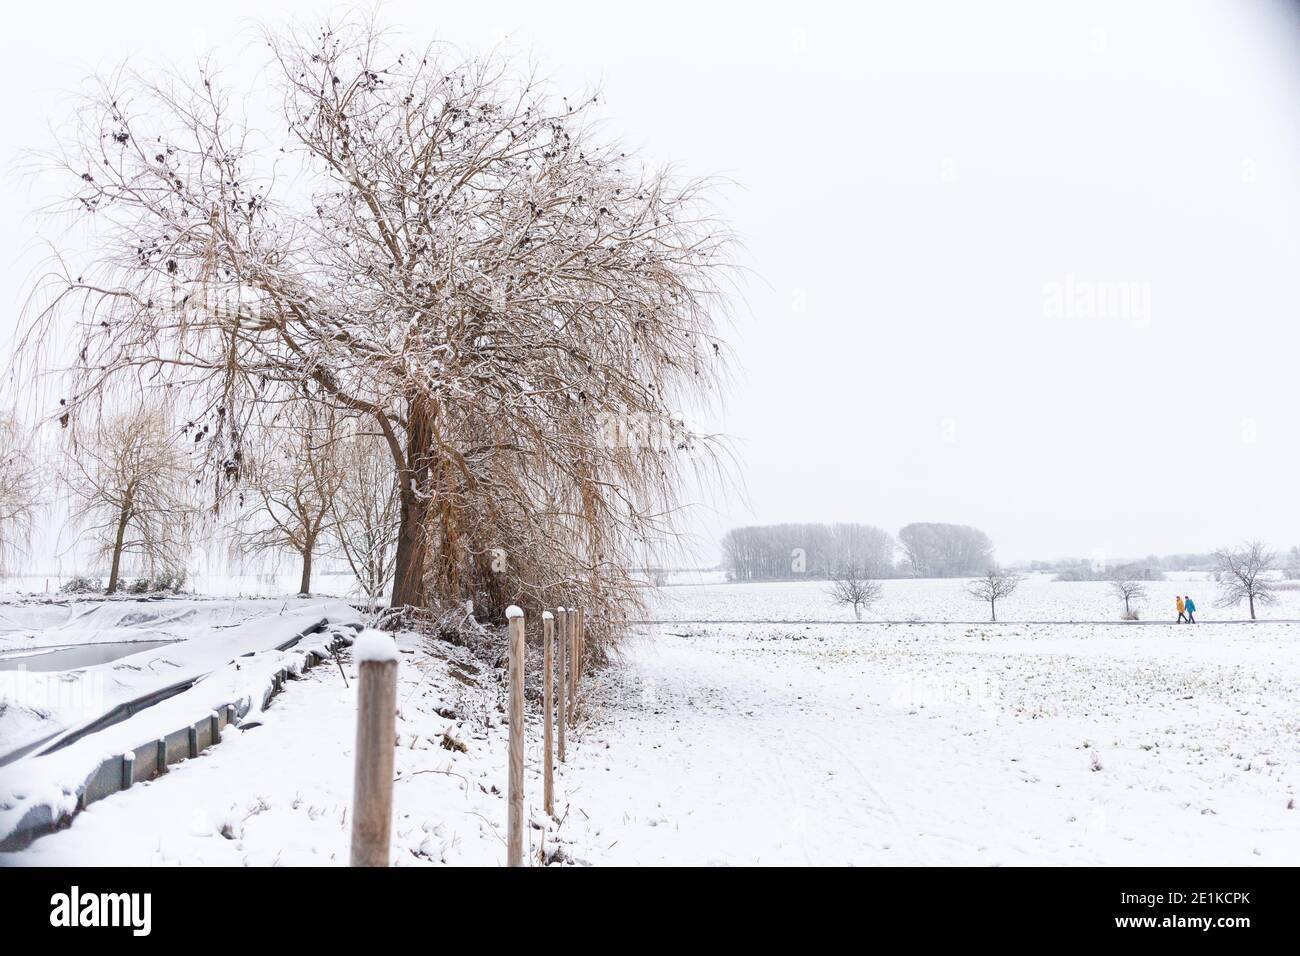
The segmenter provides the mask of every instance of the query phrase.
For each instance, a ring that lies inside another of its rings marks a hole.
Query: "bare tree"
[[[245,506],[234,527],[234,545],[243,553],[291,552],[299,559],[301,571],[299,594],[310,594],[314,559],[318,549],[333,526],[332,506],[342,477],[337,453],[338,425],[333,416],[309,405],[289,408],[262,430],[263,440],[256,452],[245,459],[241,503]]]
[[[378,604],[392,579],[400,514],[400,495],[390,461],[379,437],[371,433],[355,433],[345,437],[337,446],[338,479],[332,502],[333,538],[353,571],[359,586],[372,609]]]
[[[1250,541],[1237,548],[1220,548],[1214,552],[1219,575],[1221,595],[1215,606],[1226,607],[1239,605],[1243,600],[1248,602],[1251,621],[1256,620],[1256,605],[1265,606],[1275,604],[1277,600],[1265,575],[1276,565],[1276,554],[1267,548],[1259,541]]]
[[[969,526],[938,523],[912,523],[901,529],[898,536],[900,545],[915,575],[923,577],[962,577],[972,575],[989,566],[993,552],[993,543],[984,532]]]
[[[98,543],[98,554],[111,562],[106,594],[115,594],[121,583],[124,557],[134,559],[147,572],[183,572],[196,515],[189,492],[189,467],[175,428],[161,408],[143,406],[108,417],[79,438],[76,434],[69,454],[71,466],[64,480],[73,495],[72,520]]]
[[[968,587],[968,594],[972,597],[990,604],[991,620],[996,623],[996,602],[1009,596],[1016,590],[1022,579],[1020,575],[1002,570],[994,566],[989,569],[983,577],[975,579]]]
[[[101,244],[91,262],[73,264],[69,249],[34,298],[25,354],[36,362],[47,326],[64,315],[79,322],[81,334],[63,415],[77,416],[118,379],[184,388],[210,431],[204,447],[219,484],[238,480],[240,447],[265,405],[281,402],[308,403],[368,418],[387,448],[401,497],[392,604],[423,606],[432,595],[450,603],[482,590],[526,601],[580,590],[591,607],[593,631],[625,618],[638,593],[626,570],[648,541],[671,546],[681,484],[692,472],[715,477],[723,460],[713,437],[687,429],[684,418],[708,407],[721,383],[723,347],[715,325],[726,300],[730,235],[708,206],[709,184],[636,162],[589,121],[594,97],[564,98],[497,58],[461,59],[446,46],[396,51],[372,21],[354,17],[343,24],[268,35],[282,118],[252,136],[212,74],[151,81],[125,74],[105,84],[83,105],[74,141],[51,164],[69,176],[71,213],[96,220]],[[650,440],[610,441],[608,433],[629,423],[648,426]],[[302,161],[300,177],[272,175],[282,152]]]
[[[40,497],[40,470],[32,448],[32,434],[11,415],[0,414],[0,573],[7,572],[8,562],[16,559],[29,542]]]
[[[861,620],[863,610],[871,607],[882,595],[882,586],[879,582],[866,577],[861,569],[855,565],[846,565],[837,570],[832,576],[829,593],[834,603],[851,606],[857,620]]]
[[[1148,595],[1145,585],[1141,580],[1130,578],[1112,581],[1112,589],[1118,597],[1124,601],[1124,620],[1137,620],[1137,612],[1133,609],[1132,604],[1146,599]]]

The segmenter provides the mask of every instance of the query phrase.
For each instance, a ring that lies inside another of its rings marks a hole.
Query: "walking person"
[[[1187,619],[1184,598],[1181,596],[1176,596],[1176,606],[1178,614],[1177,622],[1180,623],[1186,622]]]
[[[1186,615],[1189,623],[1195,623],[1194,614],[1196,607],[1194,602],[1190,595],[1185,597],[1184,602]]]

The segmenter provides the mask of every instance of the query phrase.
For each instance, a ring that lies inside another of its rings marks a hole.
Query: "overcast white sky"
[[[505,40],[534,57],[562,88],[601,84],[609,129],[654,158],[736,181],[721,203],[747,245],[746,299],[732,337],[739,374],[723,423],[744,462],[745,496],[726,495],[694,523],[712,561],[717,534],[736,523],[863,520],[893,531],[914,519],[974,523],[993,536],[1001,559],[1200,550],[1256,535],[1284,547],[1300,541],[1296,351],[1300,341],[1300,22],[1294,5],[1270,0],[1046,3],[693,3],[433,2],[385,4],[386,18],[421,43],[432,36],[477,49]],[[258,66],[262,52],[247,40],[248,17],[322,13],[328,4],[230,0],[217,4],[54,1],[8,7],[0,54],[0,157],[9,171],[19,148],[46,146],[83,76],[124,62],[185,64],[211,49]],[[0,315],[12,326],[23,298],[38,228],[27,216],[37,197],[9,172],[0,205]],[[1119,292],[1097,315],[1088,297]]]

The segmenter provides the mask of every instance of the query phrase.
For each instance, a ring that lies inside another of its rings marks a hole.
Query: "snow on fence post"
[[[554,816],[553,795],[553,748],[554,726],[553,703],[553,666],[554,614],[546,610],[543,614],[543,666],[544,736],[543,755],[544,765],[544,811],[549,815]]]
[[[509,632],[509,667],[510,681],[509,704],[509,753],[507,866],[514,867],[523,866],[524,756],[524,697],[525,629],[524,611],[513,604],[506,610]]]
[[[353,654],[358,663],[358,704],[350,862],[352,866],[388,866],[392,815],[392,794],[395,747],[396,681],[398,658],[395,643],[390,635],[370,630],[360,635],[353,646]]]
[[[567,672],[566,668],[567,654],[567,641],[566,632],[567,613],[565,607],[558,607],[556,611],[557,621],[559,655],[557,677],[558,698],[557,703],[558,731],[558,760],[564,763],[566,744],[566,690]]]

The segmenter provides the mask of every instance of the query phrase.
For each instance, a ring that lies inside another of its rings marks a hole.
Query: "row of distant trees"
[[[1247,604],[1251,621],[1257,620],[1257,608],[1276,603],[1277,599],[1269,574],[1276,566],[1279,557],[1260,541],[1250,541],[1238,547],[1221,548],[1212,553],[1216,566],[1215,576],[1220,592],[1216,607],[1224,608]],[[834,603],[851,607],[857,619],[884,595],[882,584],[861,566],[849,563],[838,567],[830,575],[829,596]],[[997,622],[997,603],[1013,595],[1023,579],[1018,573],[990,565],[982,574],[973,578],[966,588],[970,597],[988,604],[991,620]],[[1147,580],[1130,574],[1116,576],[1111,582],[1113,593],[1123,604],[1123,619],[1138,620],[1138,606],[1148,598]],[[1300,548],[1292,548],[1292,557],[1300,557]]]
[[[857,620],[861,620],[863,611],[869,608],[883,596],[883,587],[880,582],[869,577],[858,566],[846,565],[836,570],[830,577],[829,595],[833,603],[851,607]],[[979,576],[974,578],[967,586],[967,593],[972,599],[989,604],[990,620],[996,623],[998,602],[1012,595],[1023,579],[1020,574],[1002,569],[996,566],[990,566]]]
[[[1021,566],[1024,571],[1055,573],[1060,580],[1106,580],[1114,566],[1145,568],[1150,574],[1150,580],[1159,580],[1158,574],[1162,572],[1212,569],[1215,564],[1215,556],[1213,552],[1162,555],[1152,554],[1139,558],[1100,561],[1096,558],[1069,557],[1052,560],[1033,560],[1025,562]]]
[[[869,578],[908,577],[963,577],[984,573],[993,562],[993,542],[981,530],[964,525],[933,523],[912,523],[900,530],[896,539],[878,526],[856,523],[793,523],[736,528],[727,532],[722,541],[723,563],[730,581],[778,580],[803,577],[830,578],[843,568],[853,567]]]

